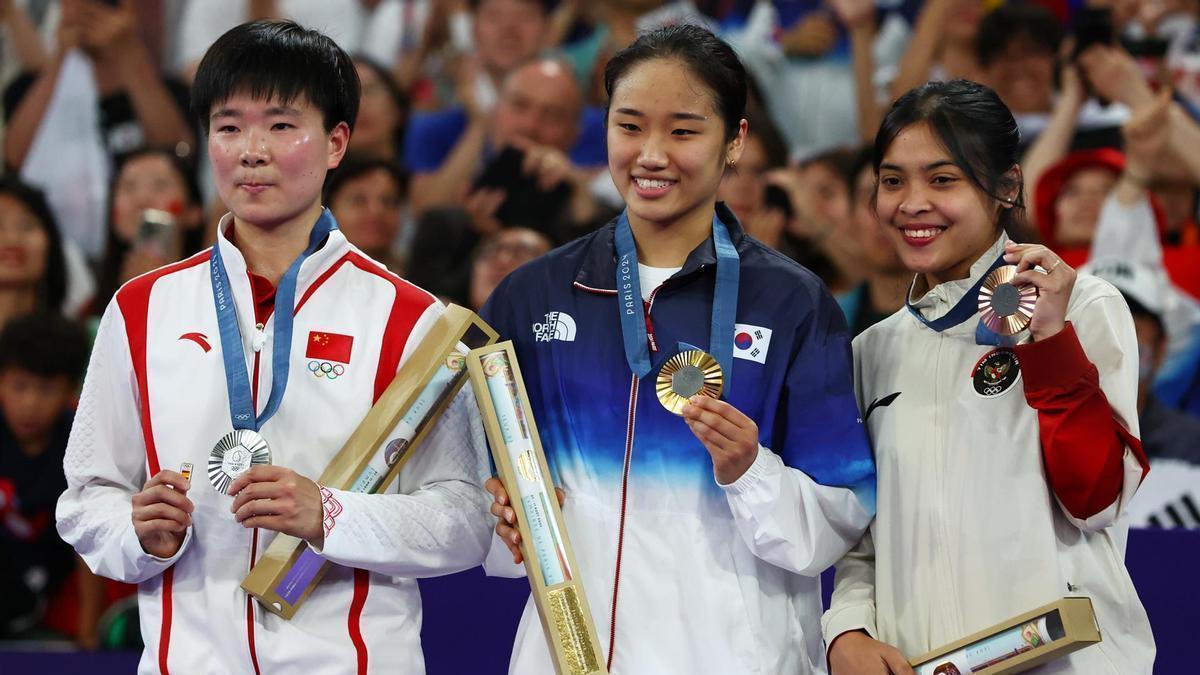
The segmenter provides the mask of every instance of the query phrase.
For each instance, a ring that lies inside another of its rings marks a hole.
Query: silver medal
[[[269,445],[257,432],[247,429],[241,429],[228,433],[219,440],[211,452],[208,464],[208,474],[211,484],[219,493],[226,494],[230,484],[254,465],[269,465],[271,461]]]

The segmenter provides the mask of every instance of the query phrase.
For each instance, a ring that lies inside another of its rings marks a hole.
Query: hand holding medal
[[[754,462],[758,453],[758,428],[755,422],[729,403],[709,396],[695,395],[682,409],[682,415],[691,430],[709,452],[713,461],[715,478],[721,485],[728,485],[738,480]]]
[[[1046,340],[1059,332],[1065,327],[1067,307],[1077,274],[1075,270],[1064,262],[1052,251],[1042,245],[1009,243],[1005,247],[1004,261],[1016,266],[1015,273],[1009,282],[1018,288],[1032,286],[1038,290],[1038,298],[1029,321],[1029,329],[1034,341]]]
[[[267,465],[253,467],[241,475],[229,485],[229,494],[236,495],[229,510],[235,514],[235,519],[245,528],[263,528],[304,539],[319,546],[323,544],[323,507],[319,486],[313,481],[288,468]]]

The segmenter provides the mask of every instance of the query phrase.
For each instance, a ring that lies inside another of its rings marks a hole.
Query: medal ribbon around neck
[[[622,335],[627,361],[633,373],[640,379],[650,372],[651,366],[638,270],[636,246],[626,212],[622,212],[616,224],[614,240],[617,256],[616,279]],[[729,391],[732,371],[733,343],[740,270],[740,260],[726,227],[714,214],[712,230],[717,260],[715,289],[711,316],[709,350],[721,367],[725,377],[725,391]]]
[[[277,411],[287,386],[294,317],[294,306],[298,275],[303,262],[319,248],[332,230],[338,229],[329,210],[324,210],[310,234],[308,247],[292,263],[279,282],[275,297],[272,360],[272,385],[267,404],[262,413],[256,416],[241,335],[228,276],[221,256],[219,243],[213,247],[211,258],[211,283],[219,328],[232,423],[235,430],[249,429],[257,432]]]
[[[937,332],[941,332],[967,321],[978,313],[978,297],[981,288],[990,273],[1005,264],[1003,254],[997,258],[947,314],[937,319],[931,320],[923,316],[918,309],[906,300],[905,305],[911,314],[924,325]],[[1017,343],[1015,336],[1005,336],[992,331],[980,320],[976,328],[976,344],[1009,347]]]

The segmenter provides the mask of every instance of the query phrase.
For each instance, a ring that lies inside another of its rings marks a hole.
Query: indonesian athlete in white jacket
[[[488,499],[479,487],[487,472],[481,424],[469,387],[461,392],[385,496],[329,490],[325,498],[341,505],[324,540],[323,555],[334,564],[290,622],[265,611],[238,586],[276,533],[242,528],[230,511],[233,497],[218,493],[205,476],[212,445],[232,428],[210,273],[210,249],[135,279],[119,291],[102,318],[65,459],[69,487],[57,506],[58,530],[97,574],[138,585],[141,630],[145,643],[139,673],[422,673],[420,598],[415,578],[459,571],[479,563],[489,541]],[[259,431],[271,447],[272,462],[316,480],[443,310],[431,295],[391,274],[355,249],[336,228],[299,270],[288,386],[280,408]],[[182,547],[171,559],[160,559],[143,552],[131,521],[131,498],[159,469],[179,470],[185,461],[194,467],[188,497],[196,507]],[[273,317],[263,319],[262,280],[252,282],[243,257],[225,235],[225,217],[216,243],[227,268],[258,411],[263,409],[271,389]],[[346,353],[331,353],[308,345],[333,335]]]
[[[932,320],[947,315],[966,294],[1003,252],[1004,236],[972,267],[970,279],[943,283],[860,335],[854,342],[856,385],[863,416],[874,444],[879,477],[877,517],[859,546],[839,564],[832,605],[822,621],[828,644],[846,631],[862,629],[911,658],[1067,595],[1091,597],[1104,641],[1037,669],[1038,673],[1137,675],[1151,673],[1155,650],[1148,620],[1124,565],[1127,526],[1121,514],[1148,467],[1139,442],[1136,408],[1138,353],[1132,318],[1118,290],[1096,277],[1079,275],[1068,304],[1066,329],[1049,339],[1005,349],[975,342],[979,314],[939,332],[918,321],[909,308]]]

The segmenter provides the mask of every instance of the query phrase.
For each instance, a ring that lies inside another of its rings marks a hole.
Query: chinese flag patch
[[[352,336],[326,332],[311,331],[308,338],[306,352],[306,358],[340,362],[346,364],[350,363],[353,340]]]

